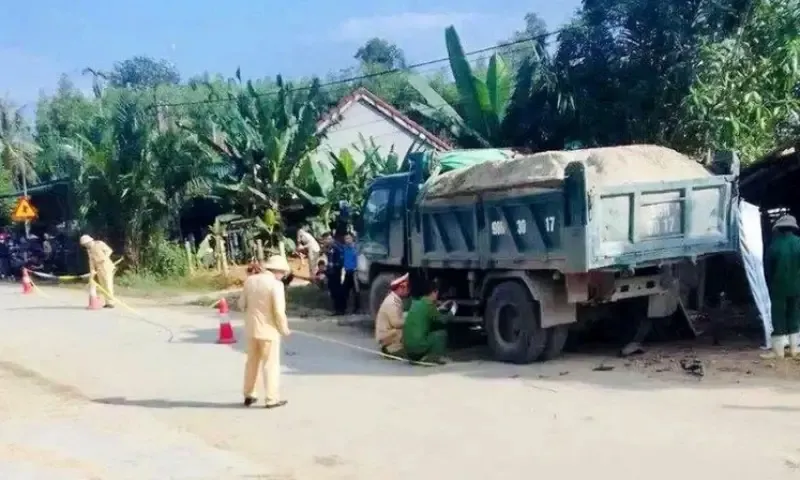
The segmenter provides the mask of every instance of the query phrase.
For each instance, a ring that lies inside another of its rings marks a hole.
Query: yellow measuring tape
[[[389,359],[420,366],[434,367],[440,365],[435,363],[423,361],[414,361],[398,356],[385,353],[379,350],[372,349],[322,336],[305,331],[292,329],[292,332],[321,341],[330,343],[379,356]],[[138,320],[166,331],[169,335],[168,343],[173,343],[175,336],[173,330],[162,324],[149,320],[146,316],[118,298],[112,295],[103,287],[92,278],[90,278],[90,282],[106,297],[112,299],[114,303],[119,305],[136,316]],[[52,298],[44,292],[32,282],[34,289],[48,298]],[[220,300],[215,301],[214,306],[219,303]]]

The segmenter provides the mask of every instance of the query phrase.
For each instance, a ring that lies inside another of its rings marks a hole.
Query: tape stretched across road
[[[423,361],[414,361],[401,357],[385,353],[379,350],[372,349],[304,331],[300,330],[292,329],[292,333],[294,333],[321,341],[338,345],[347,348],[364,352],[385,358],[395,360],[413,365],[431,367],[439,367],[440,365],[435,363]],[[138,320],[161,329],[169,334],[168,343],[172,343],[176,336],[173,330],[167,326],[150,320],[145,315],[118,298],[112,295],[102,286],[92,279],[89,281],[106,297],[112,299],[114,303],[121,306],[136,316]],[[34,289],[38,292],[42,293],[45,297],[52,298],[40,289],[32,282]]]
[[[42,272],[35,271],[29,269],[28,272],[32,275],[48,280],[65,281],[84,280],[88,280],[91,274],[87,273],[82,275],[71,275],[59,276]],[[115,267],[122,262],[123,258],[121,258],[114,262]]]

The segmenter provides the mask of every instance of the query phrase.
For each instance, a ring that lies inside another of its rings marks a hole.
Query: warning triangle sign
[[[31,203],[29,197],[20,197],[15,206],[11,216],[13,221],[20,222],[35,220],[38,216],[38,212],[34,206]]]

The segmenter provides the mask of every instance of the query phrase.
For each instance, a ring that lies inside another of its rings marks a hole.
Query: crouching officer
[[[89,260],[90,274],[90,281],[96,281],[102,288],[101,294],[105,297],[105,308],[113,308],[114,287],[113,283],[115,266],[111,258],[113,251],[105,242],[93,239],[90,235],[82,235],[79,242],[82,247],[86,248]]]

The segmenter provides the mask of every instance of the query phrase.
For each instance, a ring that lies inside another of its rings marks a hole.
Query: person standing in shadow
[[[332,303],[334,315],[341,315],[345,314],[346,302],[343,306],[342,281],[342,275],[344,264],[344,258],[342,246],[333,237],[330,233],[326,233],[323,237],[326,245],[326,253],[327,257],[326,270],[326,274],[327,285]]]

